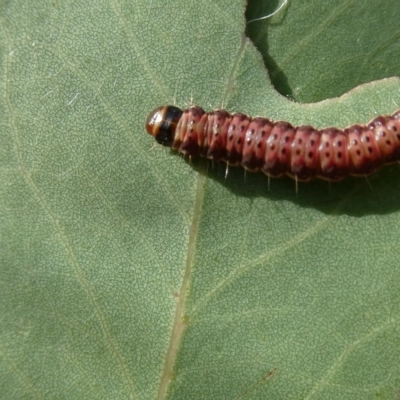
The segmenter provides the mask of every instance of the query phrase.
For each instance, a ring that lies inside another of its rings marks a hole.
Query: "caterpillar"
[[[382,165],[400,161],[400,109],[392,115],[378,116],[365,125],[351,125],[344,129],[330,127],[320,130],[308,125],[296,127],[287,122],[260,117],[253,118],[243,113],[231,114],[224,110],[216,110],[208,113],[198,106],[192,106],[184,110],[170,105],[158,107],[149,114],[146,121],[146,130],[158,143],[171,148],[186,156],[195,157],[199,156],[218,161],[224,161],[230,166],[241,166],[251,172],[262,172],[271,178],[279,178],[287,175],[299,181],[309,181],[316,178],[331,181],[339,181],[348,176],[365,176],[374,172]]]

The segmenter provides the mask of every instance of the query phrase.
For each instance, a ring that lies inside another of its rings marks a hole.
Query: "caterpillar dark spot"
[[[241,113],[231,115],[226,110],[217,110],[207,113],[200,106],[193,106],[185,110],[172,106],[162,106],[150,113],[146,121],[146,129],[161,145],[168,146],[186,156],[195,157],[199,156],[218,161],[223,161],[232,166],[242,166],[250,172],[261,172],[273,178],[279,178],[287,175],[299,181],[309,181],[316,178],[332,181],[338,181],[348,176],[363,176],[373,173],[382,165],[400,161],[400,109],[391,116],[384,115],[375,118],[365,125],[352,125],[342,130],[332,127],[319,130],[311,126],[303,126],[295,127],[288,123],[259,117],[253,118]]]

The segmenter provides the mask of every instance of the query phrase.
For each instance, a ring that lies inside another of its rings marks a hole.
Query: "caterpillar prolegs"
[[[172,106],[160,106],[150,113],[146,121],[146,129],[161,145],[168,146],[186,156],[196,157],[201,156],[217,161],[224,161],[231,166],[243,166],[247,171],[256,172],[261,171],[270,177],[277,178],[287,175],[299,181],[307,181],[317,178],[332,181],[338,181],[348,176],[364,176],[375,171],[382,165],[400,161],[400,109],[391,116],[383,115],[375,118],[365,125],[352,125],[344,129],[331,127],[319,130],[311,126],[292,126],[289,122],[279,121],[275,122],[267,118],[257,117],[253,118],[241,113],[231,114],[224,110],[217,110],[206,113],[200,106],[192,106],[185,110]]]

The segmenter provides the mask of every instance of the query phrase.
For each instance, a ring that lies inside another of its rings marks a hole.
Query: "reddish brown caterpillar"
[[[184,111],[174,106],[162,106],[150,113],[146,121],[146,131],[155,137],[156,141],[177,151],[186,156],[201,156],[217,161],[223,160],[230,166],[242,166],[247,170],[253,172],[261,171],[270,177],[277,178],[287,175],[299,181],[307,181],[318,178],[336,182],[348,176],[364,176],[375,171],[382,165],[400,161],[400,110],[389,116],[384,115],[375,118],[365,125],[352,125],[342,130],[332,127],[319,130],[311,126],[294,127],[290,123],[281,121],[275,122],[269,119],[260,117],[252,118],[244,114],[230,114],[224,110],[217,110],[207,113],[200,106],[192,106]]]

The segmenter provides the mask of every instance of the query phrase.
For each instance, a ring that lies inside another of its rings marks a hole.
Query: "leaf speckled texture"
[[[400,328],[399,166],[389,166],[367,179],[348,179],[340,183],[314,182],[297,187],[290,179],[273,181],[232,168],[225,180],[225,167],[196,160],[190,162],[154,144],[143,128],[146,115],[157,105],[174,103],[184,108],[191,100],[207,109],[222,106],[232,110],[321,126],[366,122],[379,113],[393,113],[400,105],[398,25],[392,21],[398,7],[396,0],[319,2],[292,0],[273,18],[247,27],[265,58],[245,36],[245,1],[229,0],[173,1],[0,1],[0,397],[7,399],[347,399],[397,399],[400,394]],[[271,0],[261,9],[250,3],[248,12],[253,18],[278,8],[278,2]],[[291,102],[279,92],[305,103]],[[275,87],[271,84],[264,62],[268,67]],[[354,69],[352,57],[362,66]]]

